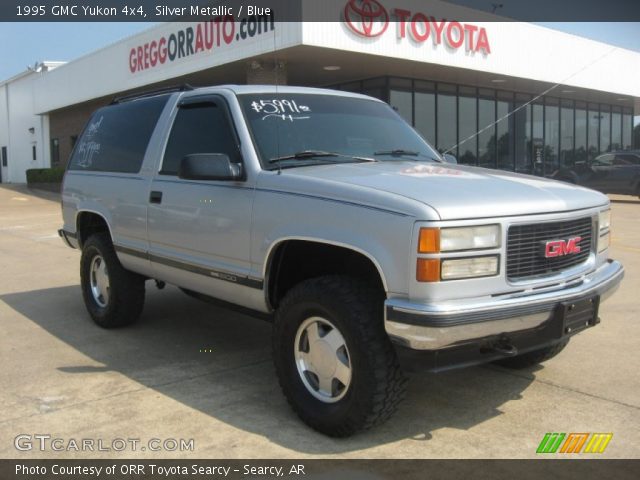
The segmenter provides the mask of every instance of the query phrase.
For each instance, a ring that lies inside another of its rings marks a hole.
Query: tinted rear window
[[[76,146],[69,164],[69,170],[133,173],[139,172],[149,141],[159,117],[168,99],[167,95],[140,100],[136,100],[108,106],[100,109],[93,114]]]

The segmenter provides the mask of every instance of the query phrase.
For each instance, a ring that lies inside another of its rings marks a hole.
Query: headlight
[[[457,251],[496,248],[500,246],[500,225],[485,225],[483,226],[463,227],[441,228],[421,228],[419,238],[418,253],[433,253]]]
[[[602,234],[610,229],[611,215],[610,209],[599,213],[599,228],[600,234]]]
[[[498,274],[498,256],[483,256],[479,257],[456,259],[452,259],[442,260],[441,265],[441,280],[449,280],[470,278],[490,276],[494,276]]]

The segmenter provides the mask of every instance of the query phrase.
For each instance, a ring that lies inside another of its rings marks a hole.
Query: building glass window
[[[435,96],[435,85],[430,82],[415,81],[414,106],[414,121],[415,127],[431,145],[435,146],[436,142],[436,119]]]
[[[457,110],[456,105],[457,101],[456,94],[456,87],[453,85],[439,84],[437,98],[437,149],[441,152],[449,151],[457,144]]]
[[[497,136],[497,160],[499,169],[510,170],[514,170],[514,156],[513,152],[514,138],[514,118],[510,113],[513,109],[513,94],[509,92],[498,92],[498,98],[496,106],[497,112],[497,122],[496,126]]]
[[[528,95],[517,94],[516,99],[514,118],[514,131],[515,139],[514,144],[515,152],[515,171],[522,173],[532,173],[532,165],[531,154],[532,150],[531,141],[531,130],[532,126],[531,119],[532,106],[526,103],[530,100]]]
[[[532,149],[533,173],[537,175],[543,175],[544,171],[543,167],[544,165],[544,105],[536,103],[532,105]]]
[[[365,95],[371,96],[379,99],[383,101],[387,101],[386,91],[386,87],[387,83],[385,77],[382,77],[373,79],[362,81],[362,93]]]
[[[475,88],[460,87],[458,103],[458,151],[453,153],[457,156],[458,162],[463,164],[476,165],[478,161],[477,156],[477,98]]]
[[[627,150],[632,148],[632,139],[633,121],[633,117],[630,112],[623,114],[622,139],[623,149]]]
[[[389,97],[389,103],[409,124],[413,124],[413,110],[412,93],[409,91],[391,90]]]
[[[50,146],[51,166],[54,167],[59,166],[60,162],[59,143],[59,139],[55,138],[54,138],[50,140]]]
[[[545,122],[544,137],[545,141],[544,158],[544,175],[548,176],[558,169],[558,161],[560,125],[560,120],[559,116],[560,112],[559,103],[557,99],[553,98],[545,98]]]
[[[590,103],[588,107],[588,160],[592,160],[596,158],[600,152],[599,143],[600,135],[599,131],[600,121],[599,105]]]
[[[560,167],[571,167],[575,164],[574,151],[574,112],[573,101],[567,100],[563,100],[561,105],[560,116],[560,156],[559,161]]]
[[[1,151],[2,161],[2,165],[3,167],[7,167],[8,157],[7,148],[6,146],[2,146]]]
[[[613,107],[612,117],[611,124],[611,150],[622,150],[622,115],[620,107]]]
[[[493,92],[489,90],[480,89],[479,93],[480,97],[478,101],[478,143],[479,147],[478,152],[479,166],[490,168],[495,168],[496,164],[496,159],[495,122],[496,118],[495,113],[496,107],[495,98],[488,98],[493,96]]]
[[[587,117],[586,104],[580,102],[576,102],[575,117],[575,139],[574,162],[576,164],[584,164],[587,159]]]
[[[611,151],[611,114],[609,110],[610,107],[607,105],[601,105],[600,120],[600,152],[606,152]]]
[[[634,142],[633,109],[618,105],[591,103],[579,100],[543,97],[530,104],[532,94],[503,91],[407,78],[389,77],[378,77],[336,86],[343,90],[357,91],[389,101],[390,105],[428,141],[440,151],[455,154],[459,163],[550,176],[560,168],[571,168],[589,161],[608,151],[631,149]]]

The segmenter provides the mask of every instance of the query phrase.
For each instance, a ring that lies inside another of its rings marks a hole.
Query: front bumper
[[[535,344],[535,333],[554,321],[558,309],[568,302],[578,302],[589,299],[596,299],[601,302],[614,292],[624,276],[624,268],[618,261],[608,260],[605,264],[585,277],[556,290],[517,295],[492,297],[485,300],[471,303],[416,304],[400,299],[390,299],[385,302],[385,329],[394,343],[415,350],[439,350],[479,343],[484,339],[493,338],[507,338],[529,332]],[[541,338],[540,346],[559,339]],[[535,345],[528,345],[527,350],[534,349]]]

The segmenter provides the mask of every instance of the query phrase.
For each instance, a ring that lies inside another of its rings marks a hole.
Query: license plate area
[[[599,323],[598,313],[600,296],[594,297],[578,301],[562,303],[559,308],[559,312],[561,319],[562,331],[562,335],[572,335]]]

